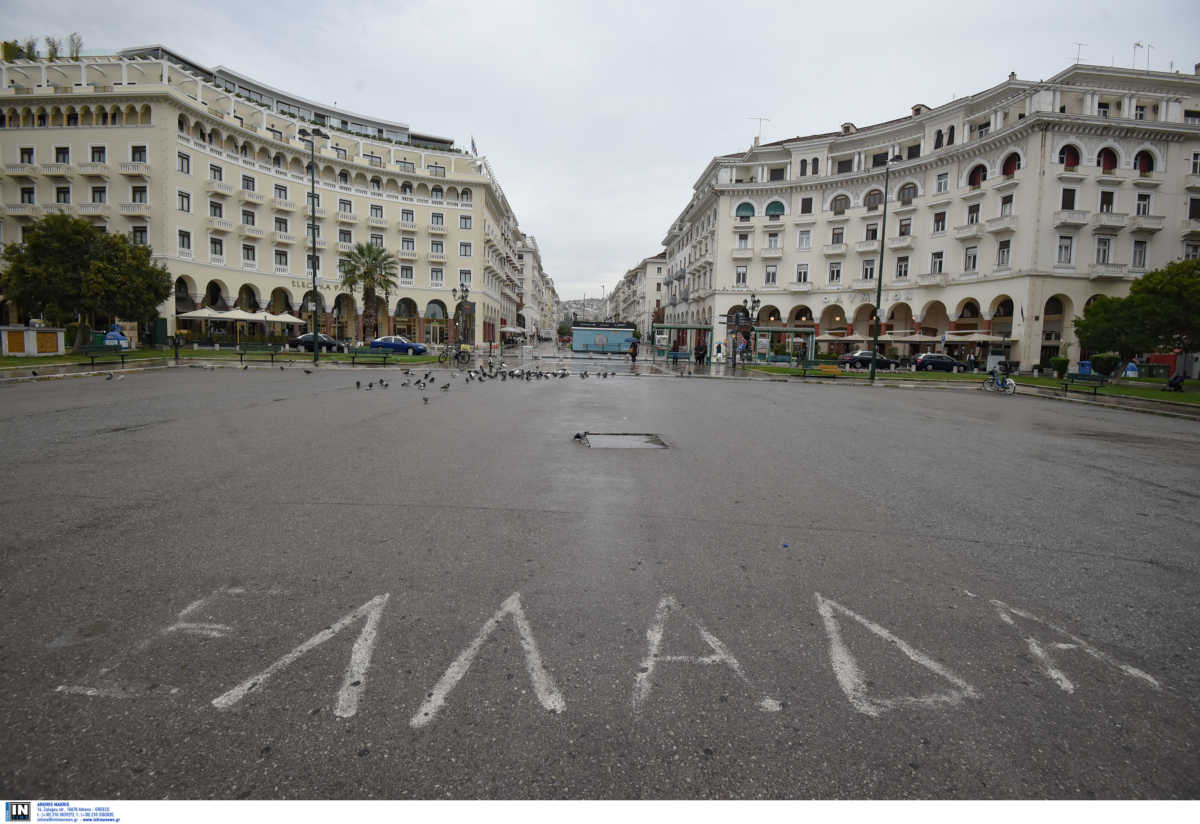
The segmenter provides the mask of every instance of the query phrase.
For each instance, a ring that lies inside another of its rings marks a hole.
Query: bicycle
[[[1016,385],[1014,380],[1006,375],[1001,376],[996,373],[989,373],[988,377],[984,379],[982,388],[986,391],[999,392],[1003,394],[1012,395],[1016,394]]]
[[[461,368],[466,367],[470,361],[470,353],[461,348],[450,344],[445,344],[438,355],[438,360],[439,364],[445,364],[452,360]]]

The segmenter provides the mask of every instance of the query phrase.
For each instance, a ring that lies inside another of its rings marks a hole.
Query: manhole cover
[[[644,449],[660,449],[667,448],[667,444],[657,435],[650,433],[584,433],[581,439],[583,444],[591,448]]]

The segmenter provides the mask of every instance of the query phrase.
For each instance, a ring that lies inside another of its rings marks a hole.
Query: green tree
[[[359,242],[346,258],[342,273],[342,284],[352,292],[359,288],[363,290],[364,309],[363,328],[364,339],[369,341],[376,337],[378,316],[375,310],[377,292],[398,289],[395,277],[398,270],[398,258],[383,247]]]
[[[38,59],[38,46],[36,37],[31,35],[25,38],[21,46],[22,53],[25,59],[34,60]]]
[[[566,337],[571,335],[571,322],[564,320],[559,323],[557,330],[558,337]]]
[[[48,61],[56,61],[60,55],[62,46],[60,40],[47,35],[44,39],[46,47],[46,56]]]
[[[64,323],[78,316],[82,319],[74,345],[76,351],[83,345],[87,327],[91,328],[98,313],[139,322],[149,321],[155,316],[157,308],[171,293],[171,278],[164,265],[152,263],[150,247],[132,245],[124,235],[99,232],[90,222],[60,214],[48,216],[28,226],[22,243],[5,245],[2,256],[8,267],[0,276],[0,290],[31,314],[42,316],[56,323]]]
[[[1073,320],[1076,333],[1082,345],[1091,351],[1114,352],[1119,355],[1121,365],[1114,380],[1118,380],[1125,372],[1127,366],[1137,354],[1155,350],[1157,341],[1149,330],[1146,321],[1145,301],[1133,295],[1127,298],[1098,296],[1085,308],[1084,317]]]
[[[1166,350],[1180,349],[1187,353],[1200,350],[1200,260],[1178,260],[1145,275],[1131,286],[1130,298],[1141,302],[1148,331],[1155,340],[1158,348]]]
[[[0,60],[7,62],[11,62],[24,57],[24,52],[19,42],[15,40],[10,41],[3,41],[0,45]]]

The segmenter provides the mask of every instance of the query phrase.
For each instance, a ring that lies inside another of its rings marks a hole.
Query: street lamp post
[[[756,316],[762,301],[753,292],[748,299],[744,298],[742,302],[744,313],[735,316],[732,312],[727,320],[727,324],[737,325],[734,321],[735,317],[739,318],[745,316],[749,323],[749,318]],[[734,330],[734,345],[730,346],[730,351],[732,370],[736,372],[737,358],[737,349],[736,338],[738,333],[736,327]],[[753,326],[751,325],[752,334],[753,336]]]
[[[311,270],[313,301],[312,305],[313,327],[313,358],[314,364],[319,363],[319,302],[317,264],[317,228],[315,211],[316,205],[315,176],[315,138],[329,138],[327,134],[314,127],[311,131],[303,128],[298,130],[298,134],[303,141],[310,143],[310,197],[309,201],[310,213],[311,259],[310,266]]]
[[[458,334],[458,342],[461,352],[462,341],[465,336],[466,312],[466,306],[470,292],[469,286],[464,283],[460,283],[461,291],[457,288],[452,288],[452,297],[457,304],[461,295],[462,306],[458,313],[459,317],[456,326],[456,330]]]
[[[875,321],[873,331],[873,340],[870,379],[873,385],[876,378],[876,371],[878,352],[879,333],[881,322],[881,309],[884,254],[886,238],[887,205],[890,174],[890,164],[903,159],[898,153],[892,157],[885,166],[885,181],[883,193],[883,210],[881,223],[879,264],[875,274],[877,283],[875,309]]]

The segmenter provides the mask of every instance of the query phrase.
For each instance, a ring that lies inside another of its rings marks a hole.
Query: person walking
[[[706,352],[706,347],[703,341],[698,341],[695,348],[694,353],[695,362],[697,366],[703,366]]]
[[[974,373],[976,366],[975,352],[973,348],[967,355],[967,368],[969,373]]]
[[[631,343],[628,351],[630,356],[631,363],[635,365],[637,359],[639,346],[636,337]]]

